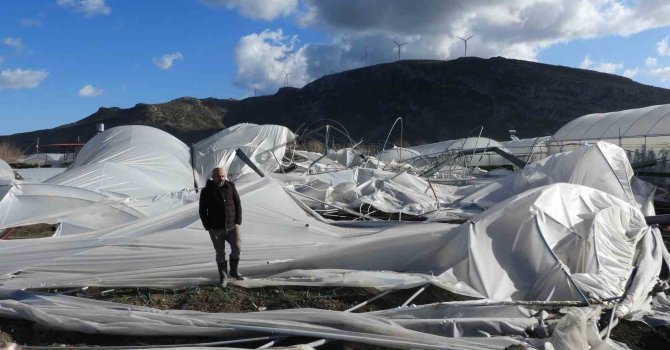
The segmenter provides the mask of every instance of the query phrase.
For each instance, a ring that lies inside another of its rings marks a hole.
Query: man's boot
[[[230,262],[230,276],[238,280],[244,280],[244,277],[238,272],[239,259],[232,259],[231,257]]]
[[[221,262],[217,262],[217,265],[219,273],[220,280],[220,284],[224,285],[224,282],[227,282],[228,272],[227,263],[228,262],[225,261]]]

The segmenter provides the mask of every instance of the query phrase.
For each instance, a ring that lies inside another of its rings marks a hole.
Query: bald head
[[[226,174],[225,169],[221,168],[222,167],[217,167],[212,170],[212,179],[216,184],[220,184],[224,182],[226,179]]]

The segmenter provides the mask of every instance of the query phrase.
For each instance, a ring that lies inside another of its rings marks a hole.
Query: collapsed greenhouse
[[[226,341],[274,335],[307,339],[301,346],[309,348],[334,340],[396,348],[435,349],[501,349],[513,345],[539,349],[627,349],[626,345],[608,338],[618,319],[640,320],[653,325],[670,325],[667,272],[670,256],[658,226],[648,222],[655,217],[655,186],[636,178],[625,149],[613,143],[598,141],[515,163],[518,171],[482,171],[483,153],[503,164],[506,158],[490,152],[491,147],[505,154],[515,154],[506,144],[484,138],[456,140],[424,146],[389,149],[366,155],[354,146],[335,151],[312,152],[296,149],[301,137],[283,126],[240,124],[228,128],[190,147],[165,132],[141,125],[112,128],[89,140],[69,169],[39,184],[14,180],[0,163],[0,229],[10,232],[15,227],[43,223],[55,225],[52,237],[0,241],[0,317],[26,320],[49,329],[97,334],[206,336]],[[198,192],[214,166],[224,166],[240,192],[243,210],[243,254],[241,268],[248,279],[229,282],[246,289],[274,286],[351,287],[374,289],[381,297],[396,289],[418,291],[399,307],[371,312],[339,311],[301,308],[243,313],[212,313],[131,306],[53,292],[57,290],[81,291],[87,288],[180,288],[218,283],[211,242],[198,217]],[[428,285],[470,299],[421,305],[410,304]],[[563,139],[539,138],[516,146],[529,148]]]

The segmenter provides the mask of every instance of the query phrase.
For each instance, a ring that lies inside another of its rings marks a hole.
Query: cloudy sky
[[[464,54],[464,44],[458,37],[472,37],[468,42],[468,56],[490,57],[500,56],[595,70],[625,76],[642,83],[670,88],[670,0],[283,0],[181,0],[159,1],[95,0],[0,0],[0,135],[53,127],[85,118],[101,106],[129,108],[139,102],[161,103],[181,96],[235,98],[272,93],[285,84],[300,87],[325,74],[363,66],[403,59],[454,59]],[[403,45],[399,53],[394,41]]]

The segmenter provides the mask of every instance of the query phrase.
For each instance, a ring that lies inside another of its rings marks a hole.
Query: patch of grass
[[[21,226],[16,228],[7,239],[22,239],[39,238],[48,237],[52,236],[55,230],[55,226],[50,224],[36,224],[32,225]]]
[[[247,289],[232,285],[225,287],[211,286],[192,288],[185,291],[153,289],[125,289],[115,291],[97,299],[113,302],[162,309],[191,310],[207,312],[226,313],[250,312],[262,310],[277,310],[299,308],[314,308],[328,310],[343,311],[370,299],[380,292],[359,288],[285,287],[270,287]],[[417,290],[407,289],[393,292],[355,311],[358,312],[374,311],[392,308],[399,306]],[[469,299],[435,287],[430,286],[411,303],[418,305],[439,302],[462,300]],[[96,293],[91,288],[89,292]]]

